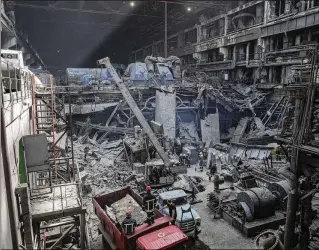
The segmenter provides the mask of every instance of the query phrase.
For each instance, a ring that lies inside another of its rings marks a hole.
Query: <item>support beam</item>
[[[108,127],[108,126],[115,114],[119,108],[122,102],[121,100],[114,109],[113,111],[106,122],[105,126]]]
[[[163,161],[166,167],[170,167],[171,163],[169,158],[159,141],[146,120],[138,106],[129,91],[126,87],[124,82],[122,80],[118,75],[116,71],[112,65],[109,58],[107,57],[97,61],[101,65],[105,65],[108,71],[113,78],[115,82],[122,94],[124,99],[131,109],[142,127],[145,133],[147,134],[155,148],[158,153]]]
[[[68,235],[75,226],[76,225],[74,225],[70,226],[67,230],[64,231],[60,238],[56,239],[58,240],[48,249],[51,250],[55,248],[55,246],[56,246],[61,242],[64,237]]]
[[[164,57],[166,58],[168,57],[167,44],[168,41],[166,40],[168,39],[167,36],[167,10],[168,12],[167,7],[167,2],[165,2],[165,19],[164,34],[165,32],[164,37]]]
[[[24,239],[26,248],[30,250],[34,249],[34,240],[33,242],[34,236],[33,232],[32,219],[31,208],[30,199],[30,195],[28,191],[28,187],[27,183],[22,183],[15,191],[19,198],[21,206],[21,210],[23,225]]]
[[[86,225],[85,227],[86,222],[85,217],[85,213],[80,215],[80,246],[81,250],[85,250],[85,241]]]

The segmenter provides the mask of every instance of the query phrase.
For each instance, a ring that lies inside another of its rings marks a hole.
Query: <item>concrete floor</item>
[[[195,166],[192,166],[188,171],[188,176],[199,176],[203,178],[206,189],[204,192],[198,194],[196,198],[203,200],[203,202],[194,205],[197,209],[198,212],[201,217],[202,231],[199,235],[199,240],[203,242],[205,245],[211,249],[254,249],[254,238],[247,238],[244,236],[237,230],[222,219],[214,219],[211,210],[207,207],[206,202],[206,195],[213,191],[214,186],[212,182],[209,182],[208,177],[206,174],[206,169],[202,172],[195,171]]]

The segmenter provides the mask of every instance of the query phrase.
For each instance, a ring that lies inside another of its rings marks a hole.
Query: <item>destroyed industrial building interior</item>
[[[310,0],[138,1],[1,1],[1,80],[0,243],[0,249],[117,249],[121,250],[174,249],[203,250],[218,249],[319,250],[319,0]]]

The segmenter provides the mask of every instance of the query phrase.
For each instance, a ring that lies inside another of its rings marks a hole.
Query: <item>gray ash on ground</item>
[[[211,250],[211,248],[206,245],[200,240],[196,239],[198,240],[192,240],[188,241],[185,245],[186,245],[186,249],[189,250]]]

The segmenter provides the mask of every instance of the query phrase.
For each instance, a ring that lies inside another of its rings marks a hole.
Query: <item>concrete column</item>
[[[288,49],[288,38],[289,37],[285,36],[283,38],[283,49]]]
[[[282,66],[281,75],[281,84],[284,84],[285,82],[286,76],[285,78],[286,74],[286,67],[284,66]]]
[[[224,61],[226,61],[228,57],[228,48],[226,47],[220,47],[219,50],[220,53],[224,55]]]
[[[238,50],[239,48],[239,54],[238,52],[239,56],[238,61],[242,61],[243,56],[245,51],[244,50],[244,46],[246,45],[239,45]]]
[[[301,12],[304,11],[305,11],[306,7],[306,2],[307,1],[303,0],[301,2]]]
[[[272,77],[273,79],[273,67],[269,67],[269,76],[268,74],[269,78],[269,82],[272,83],[274,83],[271,81],[273,81]]]
[[[201,25],[197,25],[196,27],[197,31],[197,43],[200,43],[202,39],[202,32]]]
[[[256,23],[262,23],[263,21],[263,14],[264,4],[260,3],[261,4],[256,5]]]
[[[270,37],[269,40],[269,46],[270,44],[269,49],[270,51],[274,50],[274,41],[273,37]]]
[[[221,19],[218,20],[218,36],[225,34],[224,33],[225,20],[221,18]]]
[[[250,50],[249,52],[250,48],[250,42],[248,42],[246,46],[246,65],[248,65],[249,59],[249,54]]]
[[[295,45],[300,45],[301,41],[301,35],[296,35],[295,41]]]
[[[156,104],[155,117],[155,121],[163,125],[164,132],[164,136],[166,136],[169,138],[175,138],[176,132],[176,94],[175,92],[173,93],[156,91]]]
[[[265,25],[269,19],[269,12],[270,6],[269,1],[264,1],[264,13],[263,11],[264,15],[263,22]]]
[[[285,14],[288,14],[290,11],[291,1],[289,0],[285,0],[285,12],[284,10]]]
[[[261,46],[259,42],[259,40],[262,40],[258,38],[257,42],[255,43],[254,44],[254,53],[253,57],[256,61],[259,57],[260,60],[259,55],[258,53],[260,52],[259,47],[260,46]]]
[[[227,15],[225,17],[224,33],[225,36],[227,33],[229,21],[229,19]]]

